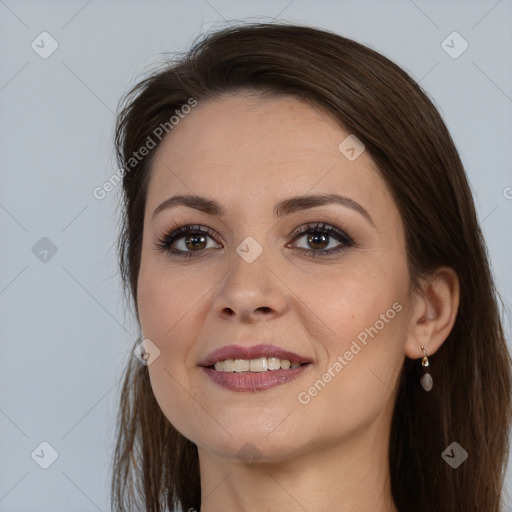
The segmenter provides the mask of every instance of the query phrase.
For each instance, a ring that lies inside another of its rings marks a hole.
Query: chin
[[[305,429],[301,431],[300,436],[286,428],[277,428],[273,431],[263,427],[254,422],[238,422],[238,424],[229,424],[223,423],[225,430],[217,424],[212,424],[202,432],[196,432],[197,440],[191,439],[196,444],[214,452],[221,457],[236,458],[243,461],[247,459],[256,462],[276,462],[283,461],[298,455],[308,443]],[[205,436],[206,431],[210,434]]]
[[[299,454],[300,450],[295,442],[284,446],[280,443],[271,442],[263,436],[251,439],[248,437],[237,436],[231,439],[219,443],[212,440],[212,444],[208,445],[207,448],[222,457],[232,459],[237,459],[245,465],[268,464],[278,463],[295,458]]]

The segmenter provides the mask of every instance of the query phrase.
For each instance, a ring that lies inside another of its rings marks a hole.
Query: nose
[[[236,254],[232,266],[218,287],[213,306],[216,313],[224,320],[228,319],[237,322],[251,323],[273,319],[282,315],[288,306],[287,288],[277,274],[276,270],[270,267],[262,254],[254,261],[249,263]]]

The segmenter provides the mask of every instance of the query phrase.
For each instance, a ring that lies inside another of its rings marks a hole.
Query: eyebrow
[[[359,213],[367,220],[374,229],[377,229],[370,215],[366,209],[358,203],[350,198],[334,194],[321,194],[317,195],[296,196],[282,201],[275,205],[274,210],[274,214],[278,219],[299,211],[330,204],[338,204],[350,208]],[[153,218],[163,210],[178,206],[184,206],[196,209],[210,215],[221,217],[225,215],[225,210],[217,201],[196,195],[176,195],[167,199],[158,206],[154,211],[152,217]]]

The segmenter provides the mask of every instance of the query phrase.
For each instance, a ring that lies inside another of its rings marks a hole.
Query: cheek
[[[204,294],[204,287],[200,288],[195,280],[187,278],[178,271],[171,270],[164,265],[153,262],[142,263],[138,281],[138,293],[137,300],[139,317],[142,330],[145,337],[164,343],[170,339],[178,340],[182,338],[175,335],[175,331],[180,329],[182,324],[187,317],[193,314],[194,307],[200,306],[200,299]]]
[[[150,340],[157,346],[160,351],[159,357],[148,367],[154,393],[164,412],[175,410],[176,400],[180,393],[179,383],[189,388],[187,368],[193,364],[191,356],[191,342],[194,338],[198,323],[195,316],[200,305],[200,298],[204,293],[199,293],[198,287],[189,282],[177,283],[173,273],[161,268],[157,265],[141,267],[138,284],[138,306],[139,318],[143,337]]]
[[[320,341],[324,342],[332,358],[349,349],[351,341],[358,337],[363,343],[369,336],[367,331],[377,323],[377,331],[389,331],[391,324],[395,323],[394,319],[398,316],[397,307],[393,308],[394,303],[402,303],[406,295],[408,283],[406,264],[396,260],[393,264],[383,261],[369,265],[358,267],[350,262],[344,267],[333,272],[329,275],[313,275],[294,280],[293,291],[313,314],[309,315],[311,322],[323,327]]]
[[[394,262],[382,262],[382,266],[375,265],[362,270],[349,269],[334,280],[335,284],[328,285],[324,283],[310,300],[329,329],[323,339],[328,361],[321,365],[302,390],[301,401],[309,411],[309,416],[319,418],[328,411],[334,430],[343,424],[348,430],[377,417],[390,398],[403,361],[407,321],[406,308],[408,276],[405,262],[395,258]]]
[[[191,356],[191,341],[195,338],[198,327],[197,314],[202,305],[201,299],[204,295],[204,289],[191,280],[176,277],[179,273],[172,273],[158,265],[141,267],[138,284],[138,311],[143,336],[150,339],[160,350],[159,356],[148,368],[152,390],[162,412],[178,431],[188,437],[193,430],[191,417],[200,416],[200,412],[196,411],[190,397],[195,395],[194,387],[190,380],[189,369],[195,363]]]

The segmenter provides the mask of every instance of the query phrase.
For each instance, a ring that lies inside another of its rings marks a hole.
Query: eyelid
[[[313,222],[304,224],[297,228],[295,228],[289,236],[294,238],[304,233],[312,231],[317,231],[337,234],[347,240],[355,243],[354,237],[346,230],[338,228],[332,224],[325,222]]]

